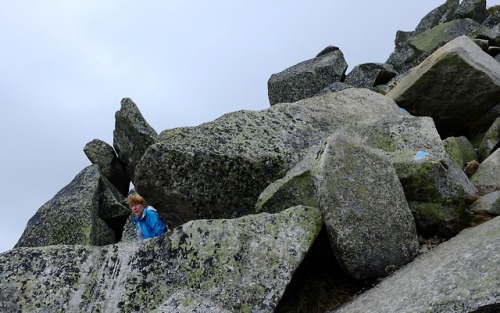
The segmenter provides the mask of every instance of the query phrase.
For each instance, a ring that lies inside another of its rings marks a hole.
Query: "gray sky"
[[[428,12],[445,2],[436,0],[322,1],[313,0],[233,1],[169,1],[92,0],[55,1],[20,0],[0,2],[0,99],[2,114],[0,143],[1,189],[4,193],[0,223],[0,252],[11,249],[20,237],[30,217],[90,163],[83,152],[84,145],[96,137],[112,145],[115,112],[119,109],[122,97],[132,97],[146,119],[157,132],[180,126],[194,126],[236,110],[260,110],[269,107],[267,95],[267,81],[271,75],[313,57],[329,44],[340,47],[351,70],[357,64],[369,62],[385,62],[394,48],[396,30],[413,30]],[[500,0],[489,0],[488,6],[500,4]]]

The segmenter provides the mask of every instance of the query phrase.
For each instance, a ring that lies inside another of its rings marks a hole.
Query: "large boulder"
[[[446,151],[451,160],[456,165],[460,168],[464,168],[467,164],[469,162],[477,159],[477,155],[474,147],[470,141],[464,136],[457,137],[449,137],[443,140],[443,144]]]
[[[113,145],[120,160],[125,164],[127,171],[133,183],[135,167],[148,147],[157,142],[158,138],[157,132],[146,121],[134,102],[129,98],[122,98],[120,110],[115,113],[115,128],[113,132]]]
[[[139,242],[118,244],[101,247],[73,246],[55,246],[39,248],[17,248],[0,255],[0,312],[26,311],[109,312],[153,311],[171,306],[174,299],[180,299],[179,291],[189,290],[185,298],[194,293],[197,299],[208,299],[215,307],[232,312],[273,312],[297,268],[322,228],[323,222],[320,211],[314,208],[296,207],[275,215],[265,213],[232,220],[199,220],[190,222],[174,230],[173,234]]]
[[[495,191],[500,190],[500,149],[497,149],[485,160],[480,164],[477,170],[470,179],[473,184],[477,187],[481,194],[486,194]]]
[[[395,87],[388,92],[387,96],[414,115],[420,115],[431,116],[434,120],[438,131],[442,138],[466,132],[469,126],[497,104],[500,93],[500,64],[482,50],[467,36],[461,36],[448,43],[435,52],[423,62],[398,81]]]
[[[356,138],[360,145],[377,149],[394,167],[401,183],[420,232],[426,235],[433,235],[440,233],[445,236],[453,235],[459,230],[466,226],[471,217],[467,209],[469,201],[476,195],[477,191],[460,167],[454,164],[449,160],[445,149],[431,119],[427,117],[416,117],[406,114],[401,114],[393,116],[386,116],[373,121],[362,121],[345,126],[344,131],[349,134],[349,138]],[[317,198],[310,184],[311,174],[299,164],[289,172],[285,177],[272,184],[260,195],[256,205],[257,211],[266,211],[275,212],[297,204],[317,206]],[[317,152],[312,151],[313,158]]]
[[[148,149],[137,167],[134,185],[139,193],[161,212],[165,212],[169,221],[174,226],[196,218],[226,218],[240,216],[254,212],[254,204],[262,190],[272,182],[284,176],[288,170],[304,156],[310,146],[318,143],[343,125],[365,119],[375,119],[383,115],[388,116],[400,114],[399,109],[392,100],[369,90],[352,88],[302,100],[292,104],[279,104],[262,111],[240,111],[227,114],[214,121],[195,127],[160,134],[162,140]]]
[[[314,58],[306,61],[301,62],[279,73],[272,74],[268,81],[268,95],[271,106],[278,103],[284,103],[293,102],[313,96],[321,90],[334,82],[339,82],[343,80],[348,66],[345,60],[342,52],[338,49],[329,49]]]
[[[497,148],[500,141],[500,118],[497,118],[495,121],[486,132],[479,146],[477,154],[478,154],[479,160],[481,162],[484,160]]]
[[[130,183],[130,177],[123,162],[117,156],[112,146],[103,141],[98,139],[94,139],[86,144],[84,148],[84,152],[92,164],[98,164],[101,174],[105,177],[124,195],[128,194]]]
[[[357,296],[350,302],[330,313],[379,312],[391,313],[410,312],[434,312],[438,313],[457,312],[498,312],[500,308],[500,268],[498,264],[498,252],[500,248],[500,216],[490,221],[473,228],[465,230],[457,236],[426,253],[421,255],[415,260],[389,277],[385,279],[373,288]]]
[[[455,16],[455,12],[459,5],[459,0],[447,0],[445,3],[428,13],[419,23],[414,31],[399,31],[396,33],[395,44],[395,48],[385,63],[392,65],[396,71],[403,73],[417,64],[422,55],[409,44],[409,40],[413,37],[443,23],[445,23],[453,20]]]
[[[386,84],[387,83],[398,74],[392,67],[391,65],[380,63],[366,63],[355,66],[354,68],[345,78],[344,83],[359,88],[372,88],[378,85]]]
[[[122,205],[123,197],[109,181],[101,176],[98,165],[91,165],[82,170],[68,185],[63,188],[50,200],[41,207],[29,221],[21,237],[15,247],[31,247],[55,245],[103,245],[115,243],[120,235],[126,217],[131,213]],[[114,218],[114,223],[108,223],[104,220]]]
[[[322,211],[331,245],[336,257],[347,273],[358,279],[385,276],[414,258],[418,250],[418,244],[415,223],[396,172],[386,157],[368,147],[362,146],[355,140],[348,138],[343,132],[329,137],[325,143],[312,148],[307,157],[294,167],[286,176],[270,186],[260,195],[256,210],[279,210],[288,204],[297,203],[315,205]]]

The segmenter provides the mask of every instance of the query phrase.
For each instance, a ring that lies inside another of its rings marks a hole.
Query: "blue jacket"
[[[160,218],[157,212],[153,207],[148,205],[144,209],[141,217],[135,216],[134,221],[136,224],[136,234],[140,226],[140,228],[145,239],[154,237],[159,236],[165,233],[167,229],[167,227],[163,221]]]

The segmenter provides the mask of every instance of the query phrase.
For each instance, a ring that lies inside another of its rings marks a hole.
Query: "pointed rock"
[[[348,66],[345,60],[342,52],[338,49],[327,49],[323,51],[315,58],[299,63],[279,73],[272,74],[268,82],[268,95],[271,106],[278,103],[290,103],[313,96],[321,90],[334,82],[339,82],[343,80]]]
[[[100,197],[106,187],[100,179],[100,173],[97,165],[91,165],[83,170],[66,186],[62,189],[50,200],[41,207],[29,221],[27,226],[15,247],[33,247],[55,245],[103,245],[115,243],[115,234],[112,229],[99,215]]]
[[[121,109],[115,113],[115,128],[113,134],[113,145],[120,160],[125,163],[129,175],[133,182],[135,168],[140,159],[148,147],[157,142],[158,138],[158,134],[156,132],[147,122],[144,118],[134,102],[129,98],[125,98],[121,100]]]
[[[40,248],[19,248],[0,254],[0,310],[7,312],[21,311],[30,312],[125,312],[138,311],[151,312],[166,307],[180,297],[175,293],[187,289],[199,299],[209,299],[213,306],[232,312],[273,312],[284,292],[294,273],[317,237],[323,225],[323,220],[319,209],[296,207],[277,214],[260,214],[232,220],[196,220],[177,228],[170,236],[162,236],[140,242],[118,244],[101,247],[75,246],[55,246]]]
[[[130,178],[125,167],[124,163],[119,160],[112,146],[103,141],[98,139],[94,139],[85,145],[84,152],[92,164],[97,164],[101,172],[118,190],[123,196],[128,194],[130,183]]]

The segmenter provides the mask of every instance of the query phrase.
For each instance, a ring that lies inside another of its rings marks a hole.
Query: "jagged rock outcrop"
[[[496,191],[487,194],[481,197],[471,205],[471,211],[479,214],[483,214],[485,213],[497,216],[500,215],[500,191]]]
[[[478,152],[477,153],[479,161],[483,161],[497,148],[500,141],[500,118],[497,118],[486,132],[478,148]]]
[[[498,190],[500,190],[500,150],[497,149],[485,160],[480,164],[477,170],[470,179],[475,186],[479,189],[482,194],[484,194]]]
[[[498,309],[498,267],[491,263],[498,248],[498,191],[498,131],[500,80],[500,10],[485,10],[485,0],[450,0],[427,15],[412,32],[397,32],[396,49],[386,63],[363,63],[345,76],[347,65],[339,48],[329,45],[314,58],[272,75],[268,82],[271,107],[265,110],[233,112],[199,126],[168,129],[157,135],[130,98],[124,98],[116,115],[113,148],[98,139],[87,144],[84,150],[92,163],[34,215],[15,249],[0,255],[0,311],[124,311],[283,312],[302,301],[321,305],[324,312],[364,290],[372,281],[401,268],[373,290],[362,294],[346,307],[355,312],[378,311],[485,311]],[[172,230],[167,235],[137,243],[130,212],[123,201],[130,179],[138,192],[157,208]],[[474,228],[417,258],[412,259],[463,229],[490,221]],[[314,287],[314,296],[309,292],[303,281]],[[304,311],[321,311],[307,306]]]
[[[55,245],[103,245],[115,243],[120,236],[124,222],[123,216],[127,217],[130,213],[123,204],[123,197],[107,179],[101,176],[98,165],[91,165],[83,170],[66,186],[57,193],[53,198],[43,205],[29,221],[25,230],[15,247],[31,247]]]
[[[331,245],[340,263],[350,275],[358,279],[385,276],[414,258],[418,250],[416,227],[395,170],[387,159],[374,151],[359,144],[342,133],[329,136],[325,143],[312,149],[306,158],[287,174],[285,178],[276,183],[279,187],[271,186],[265,191],[257,208],[261,210],[266,207],[272,210],[278,209],[273,205],[285,206],[295,202],[299,203],[304,202],[317,206],[322,211]],[[287,201],[283,201],[282,196],[288,194]]]
[[[268,81],[268,95],[271,106],[278,103],[289,103],[314,96],[318,92],[332,83],[342,81],[348,66],[341,51],[337,48],[333,49],[327,47],[314,58],[306,61],[301,62],[279,73],[273,74]]]
[[[343,83],[359,88],[370,88],[374,87],[378,85],[382,85],[386,84],[393,78],[398,74],[392,67],[391,65],[383,63],[365,63],[355,66],[353,69],[346,77]]]
[[[158,141],[158,134],[147,122],[144,118],[134,102],[129,98],[125,98],[121,100],[121,109],[115,113],[115,128],[113,134],[113,145],[120,160],[125,163],[129,175],[133,182],[135,169],[137,164],[148,147]]]
[[[320,211],[313,208],[295,207],[278,214],[259,214],[232,220],[204,220],[192,221],[179,227],[169,236],[164,236],[140,242],[117,244],[103,247],[69,246],[55,246],[39,248],[17,248],[0,255],[0,311],[5,312],[65,311],[110,312],[150,311],[160,308],[166,309],[178,302],[176,293],[185,289],[223,309],[233,312],[272,312],[276,306],[293,274],[320,231],[323,223]]]
[[[490,221],[471,229],[465,230],[457,236],[424,254],[371,289],[358,296],[342,307],[330,312],[341,313],[384,312],[388,313],[413,312],[498,312],[500,308],[500,268],[498,264],[498,252],[500,248],[500,216]]]
[[[92,164],[97,164],[102,175],[108,179],[118,190],[121,194],[126,195],[128,194],[130,183],[130,177],[123,162],[117,156],[112,146],[103,141],[98,139],[94,139],[85,145],[84,152]]]
[[[447,153],[450,158],[458,167],[463,168],[471,161],[477,159],[477,155],[474,147],[470,141],[464,136],[457,137],[449,137],[443,140],[444,147]]]
[[[248,111],[240,111],[225,115],[214,121],[190,128],[183,128],[176,132],[168,131],[166,138],[148,149],[137,167],[134,185],[139,193],[146,197],[153,206],[166,214],[173,227],[194,218],[229,218],[254,212],[254,205],[259,195],[266,186],[285,175],[288,170],[304,156],[310,146],[318,143],[343,125],[366,119],[375,119],[381,116],[399,115],[399,108],[389,98],[368,90],[353,88],[288,104],[279,104],[258,112]]]
[[[462,36],[453,40],[439,49],[397,82],[396,86],[387,93],[388,97],[395,100],[398,105],[404,108],[413,115],[422,115],[431,116],[436,124],[436,128],[443,138],[454,135],[466,134],[470,125],[495,106],[500,96],[500,64],[483,51],[469,38]],[[455,86],[455,88],[448,88],[448,86]]]

